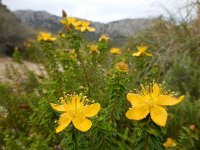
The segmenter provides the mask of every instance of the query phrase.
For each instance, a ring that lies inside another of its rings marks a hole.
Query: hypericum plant
[[[49,42],[55,41],[57,39],[50,33],[44,32],[40,32],[37,38],[38,41],[40,42],[44,41]]]
[[[173,138],[167,138],[166,142],[164,144],[163,142],[163,147],[167,148],[171,148],[176,147],[177,143],[176,142]]]
[[[150,114],[152,121],[156,123],[156,124],[160,126],[164,126],[166,125],[167,117],[167,113],[164,107],[162,106],[175,105],[182,101],[184,97],[185,96],[180,96],[177,100],[174,96],[173,98],[173,94],[166,91],[156,83],[154,83],[153,86],[149,85],[145,87],[142,87],[142,90],[136,94],[134,93],[128,93],[127,96],[128,101],[131,103],[132,107],[131,109],[127,111],[126,115],[128,119],[136,120],[140,120],[145,118],[149,114]]]
[[[132,54],[134,56],[141,56],[143,54],[147,56],[152,56],[152,54],[147,52],[146,52],[148,48],[149,47],[145,46],[141,45],[142,46],[137,46],[137,50],[139,51]]]
[[[102,34],[99,39],[99,42],[105,41],[106,43],[109,39],[109,37],[107,35],[103,34]]]
[[[140,139],[137,144],[137,147],[145,149],[150,149],[148,148],[154,147],[155,149],[159,149],[163,146],[161,145],[163,133],[161,128],[159,127],[164,127],[166,124],[167,119],[167,115],[168,115],[164,107],[164,106],[175,105],[179,103],[183,100],[184,96],[180,96],[178,99],[174,97],[174,93],[165,90],[163,86],[156,84],[158,83],[153,83],[153,85],[147,85],[146,87],[142,86],[142,90],[137,92],[138,93],[128,93],[127,96],[128,101],[131,103],[132,107],[126,113],[126,117],[129,119],[138,121],[139,120],[143,120],[141,123],[141,127],[138,132],[142,136],[138,139]],[[155,147],[151,144],[155,144],[156,146]]]
[[[129,69],[128,63],[127,65],[124,61],[120,61],[122,62],[117,63],[115,66],[116,69],[121,72],[126,72],[127,73]]]
[[[61,131],[69,125],[71,121],[73,123],[74,127],[83,132],[85,132],[91,128],[92,124],[92,122],[85,117],[92,117],[96,115],[99,111],[100,109],[100,105],[99,103],[89,104],[89,102],[82,94],[78,95],[71,95],[67,94],[60,98],[59,100],[61,104],[59,105],[52,103],[51,102],[51,107],[55,110],[62,113],[60,116],[58,123],[58,128],[57,126],[56,131],[57,133]]]
[[[114,47],[110,49],[110,53],[115,54],[121,54],[121,50],[118,48]]]
[[[87,21],[81,21],[75,18],[69,18],[65,12],[60,23],[64,25],[65,33],[60,32],[55,42],[50,35],[50,40],[39,40],[46,61],[44,63],[50,78],[43,86],[47,92],[43,96],[42,101],[43,107],[38,106],[40,111],[45,110],[44,115],[40,115],[44,122],[39,123],[44,130],[43,132],[49,132],[57,145],[64,146],[61,148],[69,148],[72,142],[75,149],[83,149],[92,144],[91,149],[109,149],[119,147],[122,149],[132,149],[132,146],[137,149],[155,149],[159,150],[163,148],[163,136],[166,128],[162,128],[166,125],[167,117],[167,113],[164,107],[168,105],[174,105],[180,102],[184,97],[175,98],[173,93],[167,91],[162,87],[156,83],[143,87],[141,91],[136,93],[126,93],[132,84],[135,88],[139,83],[148,82],[147,75],[151,81],[156,73],[151,71],[152,64],[148,64],[151,59],[156,57],[147,52],[147,46],[137,46],[138,52],[132,54],[131,49],[125,50],[114,47],[108,50],[108,37],[105,35],[101,35],[98,42],[94,42],[90,43],[84,42],[84,38],[79,31],[84,32],[88,31],[92,33],[95,29],[89,26],[91,24]],[[99,103],[89,104],[83,95],[65,95],[59,99],[59,104],[51,103],[45,100],[55,100],[64,90],[68,93],[75,91],[79,93],[83,93],[91,99],[98,100]],[[59,116],[58,125],[56,128],[57,135],[52,132],[52,119],[46,120],[51,126],[50,130],[42,116],[49,118],[55,117],[51,107],[56,111],[62,113]],[[132,108],[125,112],[128,104],[126,100],[126,95],[129,102],[131,102]],[[91,122],[87,117],[94,117],[99,111],[102,105],[102,110],[98,117],[91,118]],[[127,119],[136,120],[142,120],[139,122],[131,122]],[[63,134],[65,129],[67,135]],[[91,129],[92,121],[94,126]],[[134,56],[142,56],[140,57],[132,57]],[[86,131],[88,133],[81,134]],[[59,139],[54,138],[59,136]],[[122,140],[124,142],[118,143]],[[126,113],[126,117],[123,116]]]

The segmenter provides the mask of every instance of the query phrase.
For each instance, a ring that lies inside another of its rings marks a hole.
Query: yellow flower
[[[101,106],[100,105],[99,103],[95,103],[90,105],[86,104],[87,100],[86,98],[81,95],[65,95],[65,96],[60,98],[61,105],[53,104],[55,103],[50,103],[51,107],[55,110],[59,112],[62,112],[58,121],[58,126],[56,129],[56,131],[57,133],[63,130],[72,122],[75,128],[83,132],[84,132],[88,131],[91,127],[92,126],[92,122],[88,119],[85,117],[92,117],[96,115],[99,111]]]
[[[176,145],[177,145],[175,140],[172,138],[167,138],[166,142],[164,143],[163,144],[163,145],[165,148],[176,147]]]
[[[98,45],[94,44],[92,44],[88,47],[90,48],[89,53],[100,53],[98,50]]]
[[[70,49],[69,56],[71,60],[75,60],[77,58],[77,54],[75,50],[76,49],[72,49],[71,51]]]
[[[60,22],[62,25],[67,25],[67,19],[65,18],[63,19],[61,19]]]
[[[121,54],[121,52],[119,48],[111,48],[110,51],[112,54]]]
[[[76,30],[80,30],[81,32],[85,32],[87,30],[91,32],[94,32],[95,30],[95,28],[91,27],[89,27],[90,23],[89,21],[80,21],[80,25],[82,26],[78,27],[75,27]]]
[[[68,17],[66,18],[65,18],[61,20],[60,19],[60,23],[66,26],[71,26],[71,25],[75,27],[79,26],[81,23],[82,22],[75,20],[77,19],[72,17]]]
[[[127,98],[130,103],[131,103],[132,106],[133,107],[126,112],[126,117],[129,119],[135,120],[139,120],[144,119],[150,112],[150,116],[153,121],[154,122],[158,125],[160,126],[164,126],[166,125],[167,117],[167,113],[164,107],[162,106],[173,105],[177,104],[183,100],[184,96],[180,96],[178,99],[172,96],[174,95],[170,94],[163,89],[165,88],[159,87],[157,83],[153,83],[155,84],[144,87],[142,85],[142,90],[138,94],[130,93],[127,94]]]
[[[75,27],[79,26],[81,23],[81,21],[77,21],[76,18],[72,18],[68,17],[67,19],[68,23],[68,25],[73,25]]]
[[[148,47],[146,46],[138,46],[137,49],[139,51],[132,54],[134,56],[140,56],[141,54],[145,54],[147,56],[151,56],[153,55],[147,52],[146,51]]]
[[[51,33],[41,32],[40,32],[37,38],[37,39],[39,42],[43,41],[47,41],[51,42],[56,40],[56,39]]]
[[[129,68],[127,64],[123,61],[120,62],[115,65],[115,68],[119,71],[124,72],[128,72]]]
[[[109,39],[109,37],[104,34],[102,34],[99,39],[99,41],[108,41]]]

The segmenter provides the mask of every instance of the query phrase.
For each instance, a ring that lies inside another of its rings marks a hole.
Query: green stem
[[[103,134],[102,144],[103,146],[103,150],[106,150],[106,146],[105,137]]]
[[[149,133],[147,132],[145,139],[145,141],[144,150],[147,150],[148,149],[148,145]],[[147,127],[149,128],[150,118],[149,116],[148,121]]]
[[[114,103],[113,108],[110,114],[110,123],[112,123],[112,119],[115,111],[116,111],[116,106],[117,100],[119,93],[118,94],[119,90],[117,90],[115,94]],[[118,77],[116,78],[117,80],[118,86],[119,84],[119,82]]]
[[[145,140],[144,150],[147,150],[147,146],[148,142],[149,134],[147,133]]]
[[[83,69],[85,75],[86,81],[88,88],[88,95],[90,98],[91,95],[91,93],[90,88],[91,90],[90,85],[89,79],[86,69],[86,67],[85,67],[83,62],[79,53],[78,54],[77,52],[78,58]]]
[[[72,137],[73,142],[74,140],[74,150],[78,150],[78,140],[76,130],[73,126]]]

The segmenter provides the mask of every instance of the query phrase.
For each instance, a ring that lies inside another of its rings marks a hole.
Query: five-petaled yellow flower
[[[132,54],[134,56],[140,56],[141,54],[145,54],[147,56],[151,56],[153,55],[145,51],[149,48],[146,46],[138,46],[137,49],[139,51]]]
[[[92,126],[92,122],[88,119],[85,117],[92,117],[96,115],[99,111],[100,109],[100,105],[99,103],[95,103],[90,105],[86,105],[87,99],[80,94],[81,95],[65,95],[65,96],[60,98],[61,105],[53,104],[55,103],[50,103],[52,108],[57,111],[62,113],[60,116],[58,123],[58,128],[57,126],[56,131],[57,133],[63,130],[72,122],[75,128],[83,132],[84,132],[88,131],[91,127]]]
[[[78,27],[75,27],[76,30],[81,30],[79,31],[84,32],[88,30],[88,31],[93,32],[95,31],[95,28],[91,27],[89,27],[90,23],[89,21],[82,21],[84,20],[80,21],[80,25],[82,26]]]
[[[114,48],[116,47],[112,48],[111,47],[110,52],[113,54],[121,54],[121,50],[118,48]]]
[[[82,23],[79,21],[77,21],[77,19],[72,17],[69,17],[65,18],[61,20],[60,19],[60,23],[66,26],[72,26],[76,27],[80,25]]]
[[[39,34],[37,38],[37,41],[41,42],[42,41],[46,41],[51,42],[56,40],[56,38],[50,33],[43,32],[39,32]]]
[[[166,125],[167,117],[167,113],[164,107],[162,106],[173,105],[177,104],[183,100],[184,96],[180,96],[178,99],[174,97],[173,96],[172,94],[168,94],[168,92],[167,92],[156,83],[152,84],[154,85],[143,87],[142,85],[142,91],[138,93],[140,94],[129,93],[127,94],[127,98],[130,103],[131,103],[132,107],[126,113],[126,117],[129,119],[135,120],[139,120],[144,119],[150,112],[150,116],[153,121],[154,122],[158,125],[160,126],[164,126]]]
[[[109,40],[109,37],[104,34],[102,34],[99,39],[99,41],[105,41],[105,42]]]
[[[166,142],[164,144],[163,142],[163,147],[168,148],[172,147],[176,147],[176,145],[177,145],[175,140],[172,138],[167,138]]]
[[[116,69],[121,72],[128,72],[129,69],[128,64],[127,64],[123,61],[120,62],[115,65],[115,67]]]
[[[100,53],[98,50],[98,45],[96,44],[91,44],[89,47],[89,53]]]

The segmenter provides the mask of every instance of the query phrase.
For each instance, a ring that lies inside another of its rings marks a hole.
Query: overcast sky
[[[140,18],[153,17],[158,16],[162,14],[167,17],[167,13],[166,9],[173,15],[177,15],[178,9],[183,9],[187,2],[190,2],[194,0],[2,0],[3,4],[7,5],[8,8],[12,10],[25,10],[29,9],[34,10],[44,10],[56,15],[61,16],[61,10],[64,9],[68,12],[68,16],[72,16],[86,19],[94,21],[107,22],[128,18]]]

